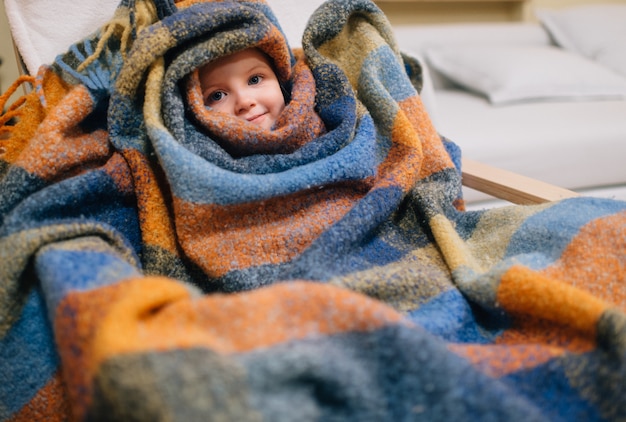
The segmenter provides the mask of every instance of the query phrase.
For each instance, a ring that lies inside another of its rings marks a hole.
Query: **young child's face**
[[[270,130],[285,106],[285,101],[277,78],[269,61],[263,53],[256,49],[252,48],[227,56],[218,59],[200,68],[199,75],[203,98],[205,104],[215,110],[233,115],[245,119],[266,129]]]

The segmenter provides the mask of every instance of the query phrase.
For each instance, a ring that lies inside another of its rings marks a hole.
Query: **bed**
[[[329,421],[622,420],[626,415],[624,386],[626,371],[626,201],[576,196],[534,205],[465,210],[462,196],[462,150],[437,132],[419,92],[424,83],[422,63],[399,49],[388,21],[374,3],[366,0],[333,0],[319,4],[306,20],[300,49],[291,49],[275,15],[266,2],[123,0],[108,19],[35,72],[18,80],[34,87],[1,116],[0,185],[0,420],[142,420]],[[196,69],[212,60],[250,47],[268,55],[291,97],[271,132],[205,106]]]
[[[626,105],[624,83],[626,76],[624,52],[619,40],[625,38],[623,23],[626,6],[618,4],[581,6],[563,9],[536,11],[537,22],[486,23],[397,26],[395,32],[403,48],[423,58],[429,70],[432,82],[428,104],[439,131],[457,142],[468,157],[589,195],[624,198],[626,174],[621,158],[626,155]],[[468,190],[466,196],[470,202],[489,201],[487,196]]]

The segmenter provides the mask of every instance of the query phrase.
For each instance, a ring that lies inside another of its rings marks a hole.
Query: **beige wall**
[[[2,58],[2,63],[0,66],[0,92],[4,92],[19,75],[17,64],[16,64],[14,48],[12,43],[9,29],[4,7],[4,1],[0,0],[1,9],[0,14],[0,58]],[[24,91],[18,90],[21,94]],[[12,98],[15,99],[16,95]]]
[[[523,2],[505,1],[427,1],[418,0],[414,1],[381,1],[376,3],[385,12],[392,24],[410,24],[449,23],[471,21],[514,21],[522,19],[524,12]]]
[[[480,0],[381,0],[376,2],[379,6],[388,16],[392,24],[435,23],[474,22],[509,21],[526,21],[534,19],[533,8],[558,8],[581,4],[616,3],[626,4],[626,0]]]
[[[531,20],[533,7],[563,7],[575,4],[609,2],[626,4],[626,0],[533,0],[521,1],[460,0],[454,1],[444,0],[384,1],[378,3],[387,14],[391,22],[395,24],[453,22],[466,21],[502,21]],[[3,93],[7,88],[18,76],[18,72],[14,52],[4,8],[4,0],[0,0],[1,9],[0,18],[0,56],[4,62],[0,66],[0,89]]]

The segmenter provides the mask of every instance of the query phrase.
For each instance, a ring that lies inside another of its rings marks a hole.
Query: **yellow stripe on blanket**
[[[520,266],[512,266],[503,276],[497,292],[498,303],[505,309],[512,314],[532,316],[544,319],[572,327],[590,336],[595,337],[598,322],[601,316],[610,306],[603,301],[588,293],[559,281],[542,275],[528,268]]]
[[[471,269],[478,272],[482,272],[480,266],[476,261],[465,243],[455,230],[450,221],[443,215],[436,215],[431,219],[429,224],[436,239],[438,246],[442,253],[447,264],[452,271],[461,269],[461,267]]]

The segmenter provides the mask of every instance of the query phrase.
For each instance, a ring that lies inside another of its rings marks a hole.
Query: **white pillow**
[[[65,52],[69,46],[95,31],[102,25],[111,18],[120,0],[56,0],[52,1],[42,0],[4,0],[4,4],[10,29],[16,46],[27,67],[29,73],[35,75],[41,65],[51,63],[57,55]]]
[[[461,45],[453,47],[426,50],[427,61],[437,70],[461,86],[484,95],[494,104],[501,104],[513,102],[545,100],[616,99],[626,98],[626,79],[588,59],[551,46],[505,46]]]
[[[535,12],[541,23],[551,35],[556,44],[572,52],[578,53],[606,66],[626,77],[626,4],[603,4],[599,5],[585,5],[555,10],[540,9]]]
[[[71,45],[97,30],[111,18],[121,0],[3,0],[10,29],[16,45],[30,73],[35,74],[41,65],[53,62],[57,55],[65,52]],[[301,38],[305,25],[313,11],[322,4],[324,0],[309,0],[305,2],[296,2],[292,0],[267,0],[282,27],[292,47],[301,47]]]

